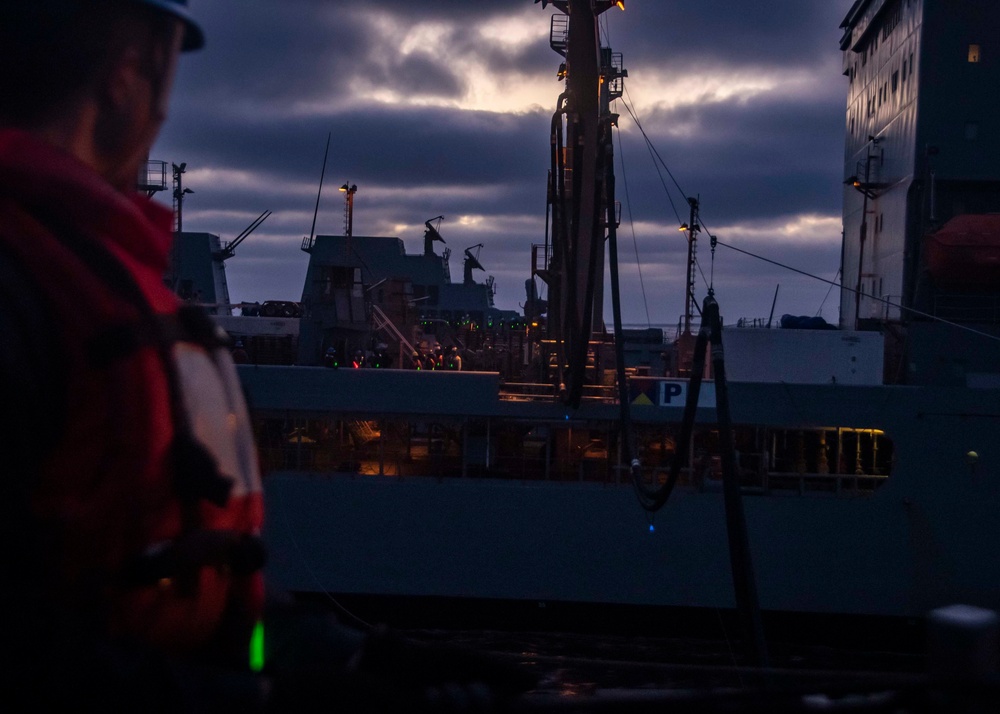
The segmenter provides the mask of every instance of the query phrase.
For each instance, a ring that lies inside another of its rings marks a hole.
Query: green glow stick
[[[255,625],[252,633],[249,645],[249,666],[252,672],[258,673],[262,671],[265,663],[264,640],[264,624],[263,620],[258,620]]]

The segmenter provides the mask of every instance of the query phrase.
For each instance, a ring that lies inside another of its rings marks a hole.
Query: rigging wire
[[[628,102],[622,99],[623,104],[639,130],[646,144],[661,183],[679,226],[684,222],[681,217],[672,197],[669,189],[660,170],[661,165],[682,196],[686,195],[653,144],[643,128],[636,114]],[[712,288],[698,259],[695,255],[694,261],[697,268],[707,289]],[[701,310],[696,300],[693,303],[700,316]],[[625,93],[629,94],[626,86]]]
[[[622,179],[625,193],[626,205],[628,212],[630,226],[635,254],[639,280],[643,301],[647,319],[647,327],[651,327],[651,322],[647,298],[642,273],[632,211],[628,186],[627,176],[625,171],[623,150],[621,138],[621,131],[617,132],[619,155],[619,163],[621,167]]]
[[[923,312],[914,308],[895,303],[885,298],[868,295],[867,297],[884,305],[914,314],[983,337],[1000,342],[1000,337]],[[798,274],[831,285],[830,291],[834,286],[855,294],[863,294],[854,288],[821,277],[736,247],[720,240],[714,239],[717,244]],[[632,118],[647,144],[651,154],[662,163],[664,169],[670,177],[679,192],[684,196],[684,191],[655,148],[642,126],[631,106],[623,99],[623,104]],[[711,235],[711,233],[703,220],[700,221],[702,228]],[[662,183],[664,183],[658,169],[657,171]],[[665,183],[664,188],[670,198]],[[625,88],[626,96],[629,91]],[[681,222],[678,214],[678,222]],[[839,269],[836,275],[840,275]]]
[[[665,161],[661,157],[639,121],[637,116],[628,102],[623,99],[622,101],[650,149],[651,152],[661,164],[675,186],[682,196],[687,196],[677,180],[669,169]],[[628,96],[628,88],[624,87],[625,96]],[[628,98],[631,101],[630,95]]]
[[[376,630],[374,625],[362,619],[340,603],[338,599],[324,586],[317,571],[313,566],[312,560],[308,557],[297,538],[288,518],[288,509],[278,509],[283,515],[282,523],[285,533],[290,540],[300,563],[305,570],[307,575],[317,589],[326,599],[345,624],[351,625],[362,631],[369,632]]]
[[[911,313],[994,341],[1000,342],[1000,336],[995,335],[948,320],[914,308],[895,303],[890,300],[872,295],[864,295],[869,299],[879,302],[887,306]],[[735,251],[782,268],[855,294],[864,294],[864,293],[841,283],[837,283],[808,272],[787,265],[726,243],[718,239],[717,244]]]
[[[707,289],[711,289],[711,285],[709,281],[706,277],[700,259],[695,255],[694,261],[697,268]],[[714,272],[714,255],[713,258],[713,265],[712,269]]]
[[[816,316],[820,316],[824,307],[826,302],[830,295],[834,286],[832,282],[829,288],[815,315]],[[839,277],[842,269],[838,267],[838,269],[833,280],[836,281]]]
[[[907,307],[885,298],[867,295],[870,299],[890,307],[929,319],[981,337],[1000,342],[1000,336],[995,335],[942,318],[911,307]],[[854,294],[863,294],[862,291],[821,277],[736,247],[714,238],[714,243],[801,275],[831,285],[826,297],[835,286]],[[623,104],[642,135],[652,156],[659,161],[675,186],[682,196],[686,194],[653,144],[630,104],[631,99],[626,86],[623,90],[629,101],[622,99]],[[658,167],[657,172],[679,224],[682,222]],[[701,227],[711,236],[710,232],[702,219]],[[701,270],[700,263],[696,259],[696,263]],[[838,270],[837,275],[842,271]]]
[[[681,225],[683,221],[676,206],[658,165],[655,156],[655,148],[643,129],[635,113],[626,101],[622,99],[623,104],[632,118],[643,137],[651,156],[660,181],[677,221],[677,225]],[[625,94],[629,93],[626,87]],[[669,168],[667,172],[669,175]]]
[[[647,327],[651,327],[652,323],[649,311],[648,299],[645,289],[640,260],[628,185],[627,176],[625,169],[623,147],[620,129],[617,133],[618,145],[618,156],[622,177],[629,219],[629,223],[636,260],[636,265],[647,323]],[[603,34],[605,46],[610,48],[612,44],[610,39],[609,24],[607,15],[600,15],[599,20],[599,28]]]

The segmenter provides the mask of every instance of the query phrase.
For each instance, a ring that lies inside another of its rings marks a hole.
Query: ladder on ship
[[[407,340],[385,313],[377,306],[371,304],[373,329],[376,331],[384,331],[393,337],[400,344],[400,364],[402,364],[404,349],[406,355],[412,354],[415,350],[411,343]]]

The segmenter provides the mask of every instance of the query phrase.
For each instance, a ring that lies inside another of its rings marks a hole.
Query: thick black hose
[[[720,441],[720,455],[723,472],[723,487],[732,576],[737,608],[754,664],[761,667],[768,667],[768,658],[743,508],[735,457],[735,449],[725,370],[721,320],[718,303],[710,294],[703,302],[703,322],[696,341],[692,369],[681,428],[667,482],[660,488],[653,490],[646,489],[642,484],[638,463],[634,461],[632,471],[633,481],[641,506],[649,512],[656,512],[666,503],[678,479],[680,471],[687,459],[704,370],[707,346],[710,341],[712,348],[712,362],[716,391],[716,410]]]
[[[566,307],[568,296],[563,288],[563,277],[566,273],[569,262],[566,255],[568,248],[568,239],[565,206],[565,176],[563,168],[564,155],[562,123],[562,118],[566,113],[564,105],[568,98],[568,94],[562,93],[557,101],[557,109],[552,118],[551,131],[551,169],[553,241],[553,252],[551,262],[555,263],[556,300],[552,300],[552,288],[550,284],[550,304],[556,311],[555,316],[549,311],[549,336],[554,317],[558,332],[558,339],[556,343],[556,391],[561,391],[565,384],[564,367],[566,360],[565,346],[566,342]]]
[[[696,339],[691,375],[689,382],[680,433],[675,443],[675,449],[667,482],[661,487],[651,490],[642,485],[638,463],[634,463],[632,470],[633,480],[642,508],[653,513],[663,507],[669,498],[679,478],[680,472],[688,460],[689,448],[694,425],[701,384],[703,378],[706,356],[710,335],[710,327],[706,321],[702,326]]]
[[[622,320],[617,240],[617,235],[614,212],[615,202],[615,178],[613,168],[613,144],[609,140],[606,144],[605,185],[606,191],[605,202],[607,211],[609,268],[611,285],[616,371],[620,415],[621,451],[621,459],[634,472],[637,468],[637,461],[633,467],[632,448],[632,433],[629,401],[624,359],[624,340]],[[610,124],[606,130],[611,131]]]
[[[737,608],[756,666],[768,667],[768,658],[757,592],[737,469],[726,378],[720,314],[718,302],[710,295],[705,298],[703,313],[711,329],[712,361],[716,390],[716,406],[723,477],[723,488],[732,575]]]

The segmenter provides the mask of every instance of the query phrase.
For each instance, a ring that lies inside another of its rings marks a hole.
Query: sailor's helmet
[[[182,22],[185,30],[182,47],[183,51],[196,50],[204,46],[204,34],[200,26],[195,21],[188,9],[188,0],[127,0],[127,2],[144,5],[173,16]],[[81,0],[31,0],[39,6],[51,6],[51,9],[60,12],[76,10],[78,6],[82,4]]]

